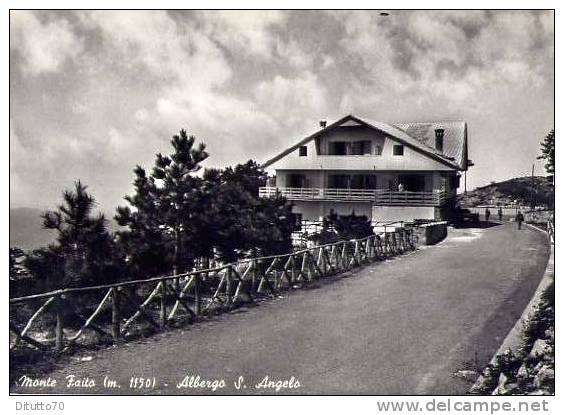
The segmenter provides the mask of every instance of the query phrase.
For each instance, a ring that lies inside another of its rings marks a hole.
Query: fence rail
[[[447,200],[455,194],[443,190],[423,191],[396,191],[380,189],[351,189],[321,188],[261,187],[259,190],[259,196],[264,197],[270,197],[280,194],[291,200],[333,200],[364,201],[373,202],[378,205],[428,206],[438,206],[443,204]]]
[[[555,233],[554,220],[553,218],[549,218],[547,222],[547,233],[550,241],[553,245],[555,242]]]
[[[531,210],[523,212],[524,218],[526,222],[542,226],[543,228],[546,227],[546,231],[548,236],[551,243],[554,244],[555,230],[554,224],[555,212],[553,209],[539,209],[535,210]]]
[[[203,315],[231,308],[286,289],[297,288],[317,279],[347,271],[364,263],[381,260],[415,249],[416,242],[411,228],[400,228],[395,231],[356,240],[344,241],[315,247],[288,254],[249,259],[215,268],[174,275],[89,287],[63,289],[45,293],[10,299],[10,350],[25,344],[44,351],[53,350],[60,352],[79,344],[88,344],[86,333],[90,332],[96,335],[94,342],[106,341],[116,343],[147,330],[161,330],[169,325],[185,322],[194,323]]]

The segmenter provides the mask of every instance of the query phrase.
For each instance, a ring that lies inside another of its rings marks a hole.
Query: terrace
[[[451,197],[455,196],[455,192],[449,192],[439,189],[431,191],[396,191],[380,189],[309,188],[305,187],[298,188],[293,187],[261,187],[259,190],[259,196],[264,197],[272,197],[279,194],[285,197],[289,200],[310,201],[352,201],[371,202],[376,205],[405,206],[440,206],[446,202]]]

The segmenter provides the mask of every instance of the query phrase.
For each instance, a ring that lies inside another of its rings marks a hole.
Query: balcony
[[[445,203],[448,199],[454,196],[455,192],[448,192],[444,190],[422,191],[417,192],[411,191],[395,191],[375,189],[349,189],[327,188],[289,188],[261,187],[259,190],[259,197],[270,197],[274,196],[278,193],[290,200],[305,201],[350,201],[371,202],[375,205],[408,206],[440,206]]]

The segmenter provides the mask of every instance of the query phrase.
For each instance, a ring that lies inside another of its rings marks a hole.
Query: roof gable
[[[285,150],[265,163],[262,167],[267,167],[289,154],[301,146],[320,136],[325,134],[339,127],[363,126],[383,132],[392,138],[414,149],[419,152],[452,168],[457,169],[462,169],[463,165],[459,162],[459,159],[450,155],[450,153],[458,155],[458,146],[454,144],[449,146],[449,153],[441,153],[429,145],[429,140],[427,132],[430,127],[417,126],[421,124],[435,125],[437,123],[419,123],[401,124],[393,125],[381,122],[368,122],[356,117],[352,115],[347,115],[326,127],[321,129]],[[405,129],[413,131],[425,131],[425,133],[418,134],[418,138],[411,136]],[[466,139],[466,131],[464,122],[464,131],[463,138]],[[459,137],[459,134],[453,134],[453,137]],[[466,147],[462,144],[460,148]],[[445,137],[447,134],[445,127]],[[452,136],[449,132],[448,137]],[[462,154],[459,158],[462,159]]]

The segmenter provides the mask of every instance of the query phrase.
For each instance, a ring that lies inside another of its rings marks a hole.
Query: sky
[[[104,212],[112,213],[132,189],[134,165],[139,164],[150,170],[157,152],[170,153],[170,137],[183,128],[206,145],[210,156],[204,166],[223,167],[252,159],[263,162],[318,129],[319,119],[332,122],[348,114],[388,123],[464,119],[468,124],[469,155],[475,164],[468,173],[468,189],[509,178],[530,174],[533,162],[537,174],[543,173],[542,161],[535,161],[541,141],[554,124],[554,16],[552,11],[392,11],[385,17],[374,11],[10,11],[10,207],[55,207],[63,189],[71,187],[77,178],[87,185]]]

